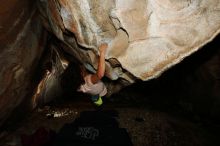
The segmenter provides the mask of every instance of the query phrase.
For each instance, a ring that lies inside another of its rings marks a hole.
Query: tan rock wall
[[[62,41],[73,48],[68,51],[80,57],[79,59],[96,68],[97,64],[96,60],[98,53],[97,46],[103,41],[109,43],[109,48],[106,57],[107,70],[106,74],[110,79],[115,80],[119,78],[123,78],[127,80],[131,83],[135,81],[135,77],[146,81],[157,77],[172,66],[182,61],[185,57],[189,56],[215,37],[220,31],[220,5],[219,0],[195,0],[191,1],[185,0],[181,1],[177,0],[112,0],[105,1],[97,0],[52,0],[48,1],[42,0],[39,7],[45,19],[44,24]],[[117,60],[121,67],[115,68],[111,59]],[[66,32],[73,35],[66,35]],[[132,76],[128,76],[128,72]]]

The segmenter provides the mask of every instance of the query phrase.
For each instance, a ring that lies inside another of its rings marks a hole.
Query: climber
[[[67,88],[68,88],[71,90],[76,90],[79,92],[87,93],[87,94],[91,95],[91,99],[95,105],[99,106],[102,105],[103,101],[102,102],[102,97],[106,95],[107,91],[105,84],[101,81],[105,73],[105,53],[108,46],[106,43],[104,43],[99,46],[99,50],[100,54],[99,59],[97,71],[95,74],[93,74],[87,71],[83,65],[79,65],[79,63],[73,62],[69,64],[67,68],[64,72],[61,79],[61,84],[64,89]]]

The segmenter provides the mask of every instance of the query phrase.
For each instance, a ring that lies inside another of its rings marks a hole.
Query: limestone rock
[[[219,0],[181,0],[109,0],[105,1],[97,0],[45,0],[41,0],[39,7],[42,14],[45,26],[72,49],[67,50],[84,62],[86,66],[92,66],[94,70],[98,64],[96,60],[98,53],[97,46],[103,42],[109,42],[109,47],[106,55],[107,71],[106,76],[113,80],[117,80],[119,78],[123,78],[127,80],[131,83],[137,78],[144,80],[148,80],[157,77],[166,70],[172,66],[178,63],[210,41],[220,32],[220,4]],[[117,61],[120,67],[114,68],[113,63],[109,60],[113,59]]]

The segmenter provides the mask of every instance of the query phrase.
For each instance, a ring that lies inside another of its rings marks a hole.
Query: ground
[[[118,113],[118,118],[116,118],[121,128],[126,128],[129,135],[134,146],[219,146],[220,144],[218,141],[219,136],[217,134],[220,128],[216,125],[206,123],[202,123],[191,119],[185,116],[181,115],[181,112],[166,112],[162,110],[155,108],[149,108],[149,106],[143,106],[143,104],[130,104],[123,102],[118,102],[116,105],[115,100],[109,100],[107,99],[102,107],[98,109],[91,103],[86,99],[76,101],[70,101],[66,100],[61,102],[57,101],[51,104],[46,105],[36,109],[31,113],[24,119],[15,124],[11,128],[7,127],[4,132],[1,133],[0,138],[0,146],[20,146],[20,138],[21,134],[30,134],[40,127],[46,127],[47,129],[51,129],[57,132],[64,124],[73,122],[79,116],[81,111],[106,110],[116,110]]]

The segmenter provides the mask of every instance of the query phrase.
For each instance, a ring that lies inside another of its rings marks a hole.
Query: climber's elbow
[[[98,72],[97,75],[97,77],[101,80],[104,76],[104,72]]]

